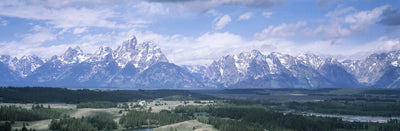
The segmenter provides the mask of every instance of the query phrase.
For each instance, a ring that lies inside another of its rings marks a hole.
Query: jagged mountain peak
[[[45,61],[41,58],[35,55],[30,55],[26,56],[27,55],[23,56],[17,60],[22,61],[28,61],[26,62],[31,61],[36,61],[42,63]]]
[[[76,48],[69,47],[65,52],[63,55],[63,56],[68,57],[72,56],[79,55],[83,54],[83,52],[80,48],[79,46],[74,47]]]
[[[1,56],[0,57],[0,61],[7,65],[9,69],[13,71],[16,75],[23,78],[24,77],[25,77],[34,71],[39,67],[44,64],[44,60],[43,60],[37,56],[33,55],[23,56],[19,58],[17,57],[12,57],[5,55]]]
[[[271,52],[269,55],[269,56],[280,57],[286,56],[287,55],[279,52]]]
[[[372,60],[373,59],[378,60],[382,60],[386,58],[388,54],[389,53],[381,53],[377,54],[372,54],[365,59],[371,59]]]
[[[87,61],[88,62],[98,62],[105,61],[110,62],[108,61],[113,61],[113,57],[112,56],[113,50],[109,47],[103,45],[101,46],[100,46],[98,50],[92,55],[90,57]]]
[[[145,42],[138,44],[135,37],[127,41],[125,41],[123,45],[117,48],[118,49],[113,52],[113,58],[115,58],[118,65],[123,68],[127,65],[125,64],[131,63],[137,68],[141,71],[145,70],[146,69],[152,65],[159,62],[168,62],[168,61],[166,57],[162,52],[160,48],[155,45],[151,42]]]
[[[0,66],[4,69],[3,73],[9,82],[24,83],[30,86],[40,85],[53,86],[73,86],[77,85],[83,87],[87,86],[98,87],[116,86],[127,87],[156,87],[160,88],[165,86],[170,87],[203,87],[204,84],[208,87],[234,87],[249,88],[253,87],[288,88],[355,87],[396,87],[396,82],[400,77],[400,50],[384,53],[373,54],[364,59],[356,60],[346,60],[340,61],[334,58],[311,54],[290,55],[278,52],[273,52],[265,54],[258,50],[253,50],[225,56],[213,61],[209,66],[185,66],[179,67],[172,63],[169,63],[166,57],[158,46],[151,42],[146,42],[138,43],[136,37],[132,36],[114,50],[109,47],[102,46],[93,54],[86,54],[79,47],[69,48],[62,55],[54,56],[49,60],[45,61],[36,56],[25,56],[18,58],[5,55],[0,55]]]
[[[137,44],[137,40],[135,36],[131,36],[128,40],[124,41],[121,46],[120,46],[116,49],[120,51],[120,52],[124,51],[125,52],[132,52],[130,51],[135,50]]]
[[[7,63],[8,63],[9,60],[10,62],[11,56],[7,55],[6,55],[0,55],[0,62]]]
[[[336,59],[330,58],[322,58],[318,56],[310,54],[306,54],[297,56],[293,56],[277,52],[272,52],[266,55],[256,50],[253,50],[249,52],[245,52],[234,55],[227,55],[218,60],[213,62],[210,66],[208,66],[204,74],[204,78],[216,83],[218,83],[225,87],[239,87],[243,86],[256,87],[262,87],[281,88],[279,87],[292,88],[294,87],[301,88],[335,87],[335,84],[329,83],[338,81],[337,77],[341,75],[348,77],[348,73],[341,71],[345,69],[341,69],[339,73],[330,73],[343,67],[340,64]],[[339,83],[342,85],[355,85],[349,78],[349,82]],[[331,65],[333,64],[336,66],[324,66],[324,68],[319,68],[328,63]],[[330,79],[326,79],[323,77],[328,76],[336,78]]]
[[[308,54],[301,54],[296,57],[297,60],[302,63],[306,65],[314,68],[317,69],[319,68],[326,63],[326,59],[321,57],[314,54],[306,53]]]
[[[101,45],[97,51],[96,51],[95,55],[100,56],[102,56],[112,53],[113,50],[109,47],[102,45],[102,47]]]
[[[399,67],[400,54],[400,50],[395,50],[397,51],[393,51],[384,53],[375,53],[363,59],[357,60],[347,60],[342,62],[342,65],[344,65],[347,71],[353,75],[357,80],[357,81],[361,83],[369,86],[377,84],[378,81],[379,83],[380,78],[385,77],[385,73],[387,73],[389,68],[390,69]],[[394,79],[398,79],[396,78],[391,78]]]
[[[244,52],[238,54],[240,55],[249,55],[253,56],[262,55],[262,53],[258,50],[254,49],[248,52]]]
[[[61,61],[65,64],[69,64],[80,63],[86,60],[91,56],[88,54],[83,53],[83,51],[79,48],[81,47],[77,46],[74,48],[69,47],[61,57],[55,57],[55,58],[60,60]]]
[[[263,55],[259,50],[252,49],[254,50],[252,50],[249,52],[244,52],[234,55],[235,59],[253,59],[260,56],[264,56]]]

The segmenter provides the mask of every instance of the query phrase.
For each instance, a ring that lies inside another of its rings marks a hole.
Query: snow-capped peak
[[[90,58],[85,61],[89,62],[93,62],[106,61],[113,60],[112,53],[113,50],[109,47],[105,46],[100,46],[98,50],[92,55],[91,56]]]
[[[118,50],[128,52],[130,52],[135,49],[135,48],[137,44],[137,40],[135,36],[131,36],[130,38],[122,43],[122,46],[118,47],[117,51]]]
[[[320,68],[321,66],[325,64],[325,62],[329,62],[323,59],[325,58],[323,58],[314,54],[301,54],[297,56],[296,59],[303,64],[304,64],[313,68],[316,69]]]
[[[191,73],[195,73],[204,74],[205,70],[206,70],[206,66],[204,65],[183,65],[182,67],[189,71]]]
[[[8,63],[10,61],[11,57],[7,55],[0,55],[0,62],[4,63]]]
[[[122,44],[122,46],[119,46],[113,53],[113,57],[121,68],[125,67],[127,63],[132,63],[135,67],[142,71],[146,69],[150,66],[156,63],[161,62],[168,62],[167,58],[165,56],[161,51],[161,49],[150,42],[146,42],[139,44],[137,42],[136,37],[133,36]]]
[[[9,69],[13,71],[21,77],[25,77],[34,71],[42,65],[44,64],[44,60],[36,56],[24,56],[20,58],[14,57],[12,57],[4,55],[5,56],[0,56],[0,61],[7,65],[8,65]]]
[[[100,56],[104,56],[109,54],[112,53],[112,49],[110,47],[102,46],[96,51],[95,55]]]
[[[74,57],[72,56],[83,54],[83,51],[79,48],[81,47],[77,46],[74,48],[69,47],[65,52],[63,56],[68,57]]]
[[[66,64],[79,63],[83,62],[84,61],[89,58],[89,55],[88,54],[84,54],[82,50],[81,50],[79,46],[74,47],[76,48],[71,48],[71,47],[67,49],[65,53],[61,56],[61,61]]]

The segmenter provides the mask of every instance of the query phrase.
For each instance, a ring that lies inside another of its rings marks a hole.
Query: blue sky
[[[400,0],[293,0],[289,1],[281,0],[119,0],[109,1],[87,0],[83,1],[77,0],[62,1],[54,0],[10,0],[0,2],[0,54],[9,55],[19,57],[26,55],[36,55],[46,59],[54,55],[60,55],[69,47],[79,46],[84,52],[93,53],[102,45],[109,46],[114,49],[132,35],[136,36],[139,42],[151,41],[158,45],[167,56],[170,61],[180,65],[207,64],[225,55],[257,49],[264,53],[277,52],[294,55],[306,53],[335,57],[339,59],[359,59],[367,56],[372,53],[386,52],[400,49]]]

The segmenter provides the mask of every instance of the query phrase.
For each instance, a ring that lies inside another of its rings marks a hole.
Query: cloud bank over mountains
[[[209,64],[214,60],[226,55],[256,49],[264,53],[279,52],[294,55],[305,53],[311,53],[343,59],[362,59],[373,53],[379,53],[392,51],[400,49],[399,1],[344,1],[340,0],[330,1],[323,0],[303,2],[275,0],[178,0],[139,0],[127,1],[123,0],[109,1],[80,1],[76,0],[60,1],[51,1],[19,0],[17,1],[5,1],[0,4],[0,53],[20,57],[28,55],[37,55],[42,58],[48,58],[52,56],[61,54],[70,47],[79,46],[85,52],[94,53],[99,46],[108,46],[114,49],[130,35],[135,34],[140,42],[151,41],[159,45],[171,62],[181,65]]]

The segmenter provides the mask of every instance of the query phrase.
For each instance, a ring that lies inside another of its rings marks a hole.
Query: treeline
[[[0,123],[0,131],[12,131],[12,125],[15,123],[11,122],[7,122],[7,121],[4,123]],[[19,130],[16,128],[15,127],[14,131],[36,131],[36,129],[29,128],[31,129],[27,130],[29,129],[25,126],[28,124],[23,123],[23,127]]]
[[[11,123],[10,122],[6,122],[4,123],[0,123],[0,131],[11,131],[12,127]]]
[[[185,115],[173,113],[169,112],[171,111],[163,110],[158,113],[142,111],[137,111],[134,110],[130,111],[126,114],[122,115],[119,122],[124,128],[129,129],[136,129],[149,128],[153,128],[165,125],[181,122],[189,119],[190,118]]]
[[[201,98],[204,98],[200,100],[210,100],[218,99],[219,98],[215,98],[209,97],[205,95],[203,95],[205,96],[198,94],[197,93],[195,97],[191,96],[191,94],[189,95],[173,95],[164,97],[164,100],[175,101],[180,101],[195,100],[199,100],[198,97],[199,99],[199,95],[200,95]]]
[[[105,101],[94,101],[92,102],[82,102],[77,105],[77,108],[113,108],[118,106],[118,104],[113,102]]]
[[[209,117],[207,123],[213,125],[213,126],[221,131],[264,131],[264,129],[263,128],[258,126],[253,126],[255,125],[244,121],[234,120],[221,118],[215,117]]]
[[[216,105],[198,106],[180,106],[176,107],[175,112],[194,116],[205,113],[209,114],[208,119],[200,119],[199,121],[213,125],[220,130],[234,130],[238,129],[245,130],[258,130],[262,129],[273,130],[286,130],[286,129],[298,131],[319,130],[365,130],[371,129],[376,130],[383,130],[400,129],[398,121],[386,124],[374,123],[353,122],[349,122],[343,121],[338,118],[331,118],[308,116],[304,116],[292,114],[286,114],[270,110],[264,107],[256,105],[243,105],[221,104]]]
[[[321,113],[332,114],[352,115],[375,116],[385,116],[389,117],[396,116],[400,116],[400,103],[394,102],[374,102],[352,101],[330,100],[324,100],[326,101],[316,102],[306,102],[302,103],[298,102],[289,102],[285,104],[288,108],[293,109],[297,111],[305,111]]]
[[[60,117],[61,113],[47,107],[46,108],[42,106],[37,105],[33,105],[31,110],[20,107],[18,107],[14,105],[9,105],[11,106],[0,106],[0,121],[31,121],[49,119],[56,118]]]
[[[389,95],[400,96],[400,90],[398,89],[369,89],[371,90],[367,90],[361,93],[362,94],[367,94],[382,95]]]
[[[388,123],[384,124],[380,124],[378,127],[378,130],[381,131],[394,131],[398,130],[396,131],[400,130],[400,120],[389,120]]]
[[[71,118],[65,117],[58,120],[53,119],[50,124],[49,127],[50,130],[69,131],[89,131],[106,130],[110,130],[117,129],[117,124],[112,118],[101,116],[94,116],[96,117],[80,118],[82,119],[75,118]]]
[[[13,103],[32,103],[36,102],[41,103],[56,102],[77,103],[91,101],[102,101],[121,102],[136,101],[140,99],[148,99],[165,98],[169,96],[185,96],[185,99],[200,99],[204,100],[219,99],[213,96],[212,96],[195,93],[187,90],[171,90],[167,89],[157,90],[96,90],[81,89],[77,90],[72,90],[64,88],[35,87],[0,87],[0,102]]]
[[[172,110],[176,113],[183,113],[189,116],[194,117],[195,115],[195,113],[204,112],[210,112],[211,109],[212,111],[213,106],[211,105],[204,106],[188,105],[180,105],[174,108],[176,109]]]
[[[210,113],[211,115],[219,117],[227,117],[232,119],[236,119],[253,123],[257,123],[261,124],[265,128],[269,130],[280,128],[282,129],[305,130],[331,130],[335,129],[335,124],[339,121],[336,119],[321,118],[313,117],[306,117],[298,115],[286,114],[276,112],[266,109],[262,107],[252,106],[251,107],[247,106],[226,105],[222,105],[213,109]]]

